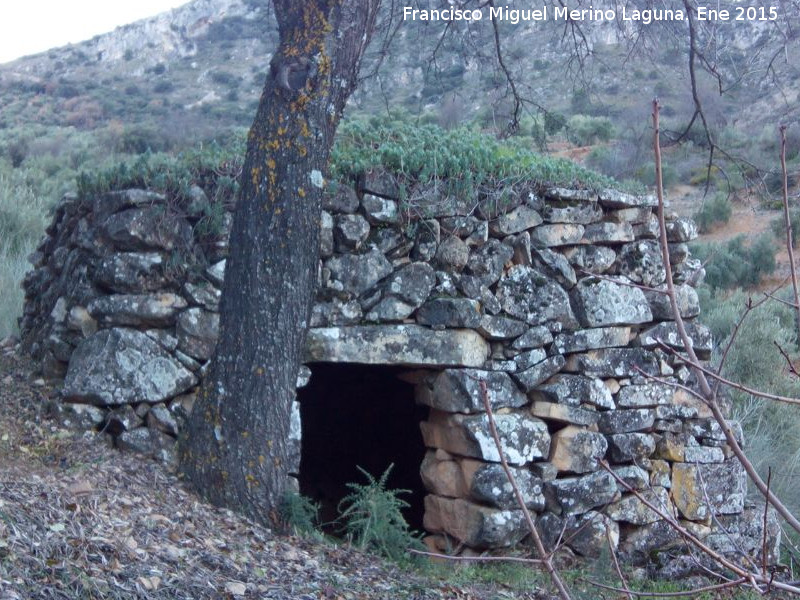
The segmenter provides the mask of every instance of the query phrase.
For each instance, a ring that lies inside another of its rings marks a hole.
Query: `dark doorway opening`
[[[309,384],[298,391],[302,426],[302,448],[299,480],[301,493],[321,504],[320,518],[323,524],[332,522],[338,516],[337,505],[351,490],[347,483],[366,483],[366,478],[356,467],[361,467],[377,479],[393,464],[386,488],[411,490],[400,497],[410,505],[403,515],[412,529],[421,530],[424,510],[423,501],[426,492],[419,474],[420,466],[426,452],[418,424],[427,417],[428,409],[414,402],[414,386],[396,377],[403,370],[392,367],[350,364],[319,363],[311,365],[312,376]]]

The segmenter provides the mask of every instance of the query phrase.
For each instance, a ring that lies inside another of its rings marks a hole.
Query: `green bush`
[[[693,217],[701,233],[708,233],[716,224],[724,224],[728,222],[732,213],[732,208],[731,203],[727,195],[723,193],[717,193],[703,203],[699,211],[695,213]]]
[[[77,179],[77,190],[80,197],[87,198],[109,191],[137,187],[150,189],[162,192],[175,201],[180,202],[188,198],[191,185],[200,185],[213,201],[230,201],[238,192],[238,177],[244,155],[244,140],[237,136],[225,146],[212,142],[196,150],[188,151],[178,156],[172,156],[167,154],[146,152],[136,158],[122,161],[106,169],[100,169],[90,172],[81,172]]]
[[[544,113],[544,130],[547,135],[554,135],[563,129],[567,123],[566,117],[562,114],[557,112],[548,111]]]
[[[339,505],[340,519],[343,523],[346,535],[359,549],[375,551],[391,560],[400,561],[405,559],[409,548],[422,546],[418,535],[411,531],[402,514],[402,510],[408,507],[408,503],[401,499],[399,495],[411,493],[407,490],[386,489],[386,483],[392,468],[391,464],[378,480],[359,467],[367,479],[367,484],[347,483],[352,492],[342,499]]]
[[[138,155],[147,152],[162,152],[169,149],[169,144],[162,132],[156,130],[147,126],[135,125],[126,128],[120,136],[116,147],[116,151],[121,153]]]
[[[153,91],[157,93],[168,93],[174,90],[174,84],[169,80],[162,80],[157,82],[153,87]]]
[[[593,106],[589,92],[584,89],[575,89],[573,92],[570,102],[572,112],[576,114],[583,113],[589,113],[593,111]]]
[[[566,123],[567,132],[567,136],[570,142],[582,146],[594,144],[600,142],[608,142],[613,136],[614,132],[614,128],[611,120],[605,117],[595,117],[580,114],[572,116]]]
[[[746,386],[766,392],[800,398],[800,380],[788,374],[786,362],[778,346],[794,356],[797,343],[793,309],[776,301],[768,301],[753,310],[743,322],[723,367],[723,375]],[[741,421],[745,434],[745,451],[765,480],[769,466],[773,467],[772,488],[795,513],[800,509],[800,423],[796,406],[771,402],[734,390],[732,394],[734,418]],[[700,295],[703,322],[711,328],[715,340],[719,341],[712,361],[718,366],[722,351],[728,344],[731,335],[745,308],[748,298],[745,292],[738,290],[727,296],[701,288]],[[783,293],[783,299],[788,301],[788,294]]]
[[[768,234],[761,234],[749,246],[745,244],[745,235],[740,235],[723,245],[697,244],[692,244],[692,252],[696,257],[705,262],[706,277],[705,282],[712,290],[719,289],[730,289],[736,287],[751,287],[757,285],[763,277],[774,272],[776,266],[775,259],[776,248],[773,237]]]
[[[532,151],[520,140],[499,141],[494,137],[462,127],[446,130],[433,125],[416,126],[402,121],[375,118],[368,120],[355,120],[341,126],[331,156],[331,173],[335,179],[344,180],[352,179],[371,169],[383,168],[392,172],[407,182],[427,183],[439,180],[446,184],[453,195],[472,195],[478,187],[501,182],[528,181],[546,185],[589,187],[619,187],[619,182],[579,166],[572,161],[545,156]]]
[[[20,283],[24,275],[31,267],[26,258],[34,249],[39,242],[44,232],[47,210],[49,202],[24,181],[25,171],[7,169],[0,161],[0,290],[3,290],[3,301],[0,307],[0,339],[17,332],[17,319],[22,312],[23,294]]]
[[[651,161],[636,169],[633,176],[644,185],[653,187],[655,184],[655,166]],[[662,183],[665,188],[678,183],[679,179],[677,170],[671,164],[662,164]]]
[[[793,248],[797,248],[800,238],[800,210],[790,210],[790,220],[792,231],[792,244]],[[777,238],[782,246],[785,246],[785,238],[786,234],[785,227],[785,217],[782,215],[774,219],[771,223],[771,229]]]
[[[210,76],[211,80],[216,84],[234,87],[238,86],[240,82],[239,78],[229,72],[225,71],[211,71]]]
[[[319,517],[320,505],[306,497],[296,493],[286,493],[283,498],[279,508],[279,513],[281,521],[296,535],[307,535],[315,533],[319,524]]]

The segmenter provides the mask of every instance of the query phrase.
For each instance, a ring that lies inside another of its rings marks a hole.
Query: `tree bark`
[[[287,443],[297,372],[303,353],[317,276],[320,206],[327,163],[335,132],[347,100],[356,87],[359,66],[374,27],[379,0],[274,0],[280,39],[248,139],[239,200],[234,217],[220,309],[220,331],[217,349],[180,444],[181,473],[211,502],[233,508],[261,522],[274,523],[292,465]]]

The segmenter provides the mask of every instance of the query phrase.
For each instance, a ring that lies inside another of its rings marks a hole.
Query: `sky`
[[[22,56],[37,53],[52,48],[82,41],[112,30],[116,27],[165,11],[188,2],[188,0],[1,0],[3,5],[0,9],[0,64]]]

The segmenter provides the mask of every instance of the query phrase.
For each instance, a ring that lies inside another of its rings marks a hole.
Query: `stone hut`
[[[427,544],[437,550],[467,552],[508,548],[524,542],[527,532],[488,428],[478,381],[485,380],[508,461],[548,545],[561,540],[579,556],[599,556],[610,540],[628,561],[644,563],[653,549],[681,545],[676,533],[597,463],[605,458],[619,477],[718,549],[760,553],[762,509],[747,504],[745,475],[706,407],[671,382],[693,387],[693,376],[680,359],[681,346],[663,289],[666,274],[657,245],[656,199],[609,190],[561,189],[522,183],[467,201],[430,189],[400,202],[392,180],[384,173],[369,173],[357,188],[341,184],[324,199],[319,285],[292,422],[298,488],[331,512],[363,468],[377,477],[392,463],[391,486],[410,490],[408,521],[428,533]],[[48,377],[63,379],[61,419],[106,433],[116,446],[172,461],[174,442],[215,346],[230,215],[222,212],[209,235],[207,194],[195,186],[180,206],[162,194],[137,188],[62,199],[25,282],[26,304],[21,326],[23,343]],[[700,263],[691,258],[686,243],[697,235],[691,220],[672,217],[667,225],[679,302],[698,356],[708,360],[713,347],[708,329],[696,320],[700,309],[693,284],[703,277]],[[770,531],[770,553],[776,552],[777,531]]]

